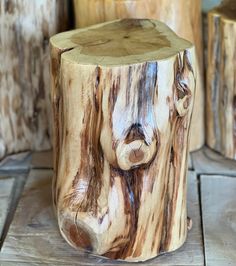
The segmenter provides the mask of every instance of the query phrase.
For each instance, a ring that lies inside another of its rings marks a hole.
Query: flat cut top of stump
[[[227,19],[236,21],[236,1],[234,0],[226,0],[222,2],[222,4],[212,10],[212,11],[210,12],[215,13],[219,15],[222,16]]]
[[[63,52],[62,58],[81,64],[112,65],[122,65],[161,60],[169,58],[180,52],[192,47],[191,43],[179,37],[167,26],[163,23],[155,20],[145,19],[122,19],[95,25],[86,28],[74,30],[57,34],[50,39],[51,46],[60,50]]]

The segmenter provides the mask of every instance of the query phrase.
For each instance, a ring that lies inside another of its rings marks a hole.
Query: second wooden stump
[[[225,156],[232,159],[236,159],[236,4],[235,0],[226,0],[218,7],[210,11],[208,15],[208,57],[207,80],[207,121],[206,125],[207,131],[207,144],[212,148],[216,150]]]
[[[54,36],[51,40],[52,70],[52,90],[54,114],[54,154],[55,158],[54,165],[55,174],[53,187],[54,195],[54,202],[57,212],[61,233],[72,246],[85,249],[110,258],[138,261],[147,260],[161,253],[175,250],[183,244],[186,238],[187,230],[186,197],[186,176],[188,156],[189,128],[193,105],[195,86],[195,53],[192,44],[176,36],[165,24],[152,20],[125,19],[101,24],[84,29],[71,31]]]

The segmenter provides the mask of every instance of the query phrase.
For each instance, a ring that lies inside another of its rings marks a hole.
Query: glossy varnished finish
[[[165,23],[181,37],[190,41],[195,44],[197,57],[196,70],[196,95],[192,121],[191,126],[190,147],[190,151],[199,149],[204,143],[205,134],[204,129],[204,93],[202,55],[202,41],[201,4],[202,0],[130,0],[74,0],[74,7],[76,27],[80,28],[116,19],[133,18],[140,18],[157,19]]]
[[[208,21],[209,25],[208,30],[208,60],[207,83],[207,144],[212,148],[224,155],[226,157],[232,159],[236,159],[236,68],[235,64],[236,60],[236,6],[235,1],[224,1],[222,5],[209,12],[208,17]]]
[[[54,114],[54,169],[55,173],[53,186],[54,202],[62,235],[72,246],[85,249],[97,254],[116,259],[123,259],[131,261],[141,261],[152,258],[161,253],[174,250],[181,246],[186,239],[187,229],[186,204],[186,177],[189,129],[194,98],[195,84],[195,62],[193,46],[188,42],[179,38],[165,25],[153,20],[133,20],[125,19],[56,35],[51,39],[52,71],[52,90]],[[109,41],[104,42],[104,35]]]

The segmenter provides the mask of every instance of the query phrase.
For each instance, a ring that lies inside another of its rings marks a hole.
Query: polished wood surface
[[[207,103],[206,107],[207,121],[207,145],[224,155],[226,158],[236,159],[236,66],[235,62],[236,60],[236,5],[234,0],[229,1],[225,1],[221,6],[216,8],[208,13],[208,57],[207,80]]]
[[[203,58],[202,37],[201,8],[201,0],[132,0],[134,1],[126,0],[74,0],[74,8],[76,23],[76,27],[80,28],[99,23],[116,19],[127,18],[142,18],[157,19],[165,23],[181,37],[186,39],[194,43],[197,55],[196,72],[196,95],[192,121],[191,125],[190,150],[191,151],[198,149],[204,144],[205,137],[204,112],[204,103],[205,91],[203,81]]]
[[[187,234],[186,199],[186,174],[188,159],[189,128],[194,100],[195,80],[195,53],[192,44],[178,37],[163,23],[153,20],[124,19],[59,34],[51,38],[52,72],[52,88],[55,134],[54,165],[55,173],[53,189],[54,193],[54,202],[62,235],[73,247],[86,249],[94,253],[116,259],[124,259],[130,261],[141,261],[149,259],[159,254],[177,249],[184,243]]]

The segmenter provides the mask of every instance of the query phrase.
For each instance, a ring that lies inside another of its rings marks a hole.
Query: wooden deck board
[[[14,178],[9,177],[9,178],[0,177],[0,241],[2,238],[3,230],[6,220],[9,210],[10,206],[12,193],[14,182]]]
[[[20,201],[13,221],[2,249],[0,256],[1,263],[29,263],[34,266],[41,263],[53,265],[97,265],[95,264],[112,265],[118,264],[127,265],[134,265],[134,264],[109,260],[80,251],[76,251],[65,242],[59,234],[56,219],[53,212],[51,198],[51,182],[52,170],[31,170],[30,174]],[[199,202],[196,177],[194,173],[190,171],[189,176],[189,194],[188,204],[189,214],[193,220],[193,228],[189,233],[187,242],[179,250],[172,253],[164,255],[146,262],[144,265],[203,265],[203,249],[202,245],[199,209]]]
[[[198,174],[208,174],[215,175],[213,174],[219,175],[223,175],[236,176],[236,160],[232,160],[224,158],[223,156],[207,147],[203,147],[203,148],[195,152],[191,153],[191,155],[193,166],[194,171]]]
[[[205,257],[207,266],[217,266],[236,265],[236,177],[214,176],[205,176],[201,176],[201,190],[202,212],[204,236],[205,248]]]
[[[18,154],[10,155],[8,156],[1,161],[0,162],[0,170],[3,171],[12,171],[16,170],[18,171],[28,169],[30,168],[31,160],[31,153],[29,152],[23,152]]]

